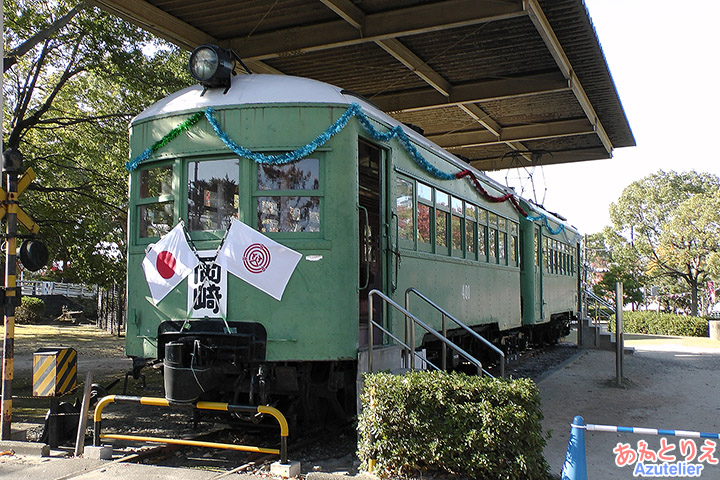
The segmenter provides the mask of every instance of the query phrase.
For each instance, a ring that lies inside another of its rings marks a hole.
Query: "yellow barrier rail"
[[[194,404],[175,404],[163,398],[116,395],[111,395],[101,398],[95,409],[94,416],[94,446],[100,446],[100,439],[135,440],[156,443],[163,443],[203,447],[253,452],[280,455],[280,464],[287,464],[287,440],[289,433],[288,423],[284,416],[279,410],[268,406],[250,406],[213,402],[205,402],[201,401]],[[251,446],[186,440],[180,439],[115,434],[101,435],[102,411],[109,403],[134,403],[143,405],[169,407],[174,406],[191,407],[202,410],[211,410],[244,413],[259,413],[269,415],[276,419],[280,427],[280,450]]]

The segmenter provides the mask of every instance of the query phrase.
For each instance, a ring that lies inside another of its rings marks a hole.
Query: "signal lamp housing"
[[[19,255],[21,262],[26,269],[30,271],[37,271],[44,267],[47,264],[49,257],[48,249],[44,243],[38,240],[25,240],[21,245]]]
[[[192,53],[189,60],[189,69],[191,74],[205,89],[222,87],[226,90],[230,88],[232,75],[234,70],[234,56],[232,52],[215,45],[199,45]]]

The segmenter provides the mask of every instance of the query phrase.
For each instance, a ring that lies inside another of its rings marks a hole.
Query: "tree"
[[[593,286],[594,293],[607,299],[614,299],[616,294],[616,284],[620,281],[623,285],[623,304],[632,303],[634,306],[643,301],[643,295],[641,289],[641,284],[637,276],[630,271],[619,265],[615,264],[609,266],[608,270],[604,272],[600,281]]]
[[[67,280],[107,285],[124,280],[127,213],[127,173],[124,168],[128,150],[127,127],[129,120],[146,106],[191,82],[185,68],[185,55],[130,24],[97,9],[72,5],[65,1],[37,0],[23,1],[5,0],[6,49],[13,63],[11,69],[5,64],[4,87],[6,107],[4,120],[5,148],[16,148],[24,154],[25,166],[34,168],[37,178],[21,199],[24,209],[31,213],[40,227],[40,235],[47,243],[58,275]]]
[[[624,304],[632,303],[634,308],[643,300],[643,294],[641,288],[644,284],[645,278],[643,274],[638,255],[625,238],[615,232],[607,226],[603,231],[588,236],[587,247],[590,260],[597,270],[596,279],[593,289],[594,293],[609,300],[614,300],[617,282],[623,282]]]
[[[697,316],[698,306],[698,289],[710,279],[712,267],[707,261],[720,252],[720,188],[713,194],[697,194],[687,199],[679,205],[670,221],[665,224],[659,239],[658,254],[651,262],[650,271],[682,280],[689,286],[691,295],[690,302],[692,314]]]
[[[640,264],[650,279],[680,282],[691,292],[690,308],[693,315],[697,315],[698,307],[697,297],[699,286],[706,274],[706,257],[713,252],[709,242],[702,243],[707,249],[697,248],[699,245],[691,241],[687,235],[681,238],[679,230],[692,224],[694,215],[693,208],[697,208],[698,204],[685,203],[696,197],[713,197],[720,189],[720,177],[708,173],[688,172],[680,173],[659,171],[629,185],[623,192],[617,203],[610,204],[610,214],[615,230],[628,240],[631,248],[636,252],[640,260]],[[678,242],[690,242],[694,247],[686,250],[683,256],[676,254]],[[688,255],[698,255],[693,261],[689,261]],[[701,267],[702,272],[694,270]],[[681,265],[681,261],[687,264]]]

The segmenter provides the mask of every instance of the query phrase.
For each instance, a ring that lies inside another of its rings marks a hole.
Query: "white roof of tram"
[[[203,96],[203,87],[198,84],[184,89],[174,93],[152,105],[133,119],[132,124],[150,117],[174,114],[185,111],[232,105],[267,104],[278,103],[323,103],[350,104],[354,102],[361,103],[356,97],[345,95],[340,88],[326,83],[306,78],[281,75],[259,74],[239,75],[232,77],[232,87],[225,94],[222,88],[208,89]]]
[[[322,82],[306,78],[282,75],[258,74],[233,76],[231,88],[224,94],[222,88],[207,89],[203,96],[203,87],[198,84],[176,92],[152,105],[138,115],[131,121],[131,125],[156,117],[203,110],[209,107],[224,107],[238,105],[286,104],[324,104],[349,105],[359,103],[365,114],[391,127],[402,124],[360,97],[349,93],[344,93],[341,88]],[[460,166],[456,157],[410,128],[404,128],[405,133],[417,142],[442,157],[448,159],[462,168],[473,168],[463,162]],[[500,187],[503,192],[505,188],[488,179],[496,188]]]
[[[311,79],[284,75],[254,74],[232,76],[232,86],[225,94],[222,88],[207,89],[203,95],[203,87],[198,84],[176,92],[150,106],[131,121],[131,125],[145,121],[151,118],[203,110],[209,107],[224,107],[237,105],[288,104],[326,104],[349,105],[359,103],[365,114],[391,127],[402,124],[359,96],[344,92],[341,88],[322,82]],[[405,133],[419,144],[462,169],[471,169],[497,191],[509,193],[511,190],[486,176],[410,128],[404,128]]]

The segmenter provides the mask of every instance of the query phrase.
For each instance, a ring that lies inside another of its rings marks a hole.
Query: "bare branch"
[[[32,95],[36,81],[40,71],[40,66],[38,66],[28,92],[25,93],[26,97],[25,105],[22,111],[22,115],[18,114],[15,125],[9,137],[7,144],[12,147],[17,147],[20,139],[24,130],[28,129],[38,123],[43,115],[49,110],[55,98],[60,91],[71,78],[84,70],[84,68],[73,69],[76,62],[83,36],[81,34],[77,39],[64,72],[44,101],[32,114],[27,117],[23,118],[27,110],[27,106]]]
[[[86,7],[85,1],[82,1],[65,15],[54,22],[47,28],[39,32],[15,48],[6,53],[3,64],[3,71],[7,72],[13,65],[17,63],[18,58],[25,54],[41,42],[47,41],[54,34],[69,23],[78,13]]]

